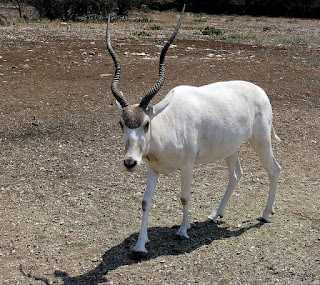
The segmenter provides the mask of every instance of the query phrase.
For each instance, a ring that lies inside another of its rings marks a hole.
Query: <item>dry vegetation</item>
[[[225,190],[227,178],[224,162],[195,168],[192,195],[190,241],[178,241],[171,239],[181,221],[182,208],[179,202],[179,174],[162,176],[153,203],[149,226],[150,243],[147,247],[150,253],[148,257],[138,262],[130,260],[129,253],[137,238],[141,216],[140,203],[144,191],[146,175],[144,166],[133,175],[123,172],[121,165],[123,150],[116,106],[109,90],[113,65],[105,49],[105,23],[72,23],[68,25],[57,22],[24,23],[16,21],[7,27],[0,27],[0,149],[1,153],[0,174],[0,284],[236,284],[320,284],[319,227],[320,192],[319,185],[319,152],[320,38],[319,21],[309,20],[196,15],[187,14],[180,35],[167,55],[167,82],[154,101],[160,100],[173,87],[180,84],[200,85],[222,80],[242,79],[254,82],[264,88],[269,95],[274,111],[274,125],[283,142],[274,146],[275,155],[283,169],[276,199],[276,212],[270,224],[261,224],[255,219],[261,214],[267,199],[267,179],[258,159],[249,146],[245,144],[240,153],[244,176],[228,204],[225,216],[217,226],[207,222],[206,217],[219,202]],[[115,21],[112,26],[113,44],[122,62],[121,88],[131,101],[137,101],[156,80],[160,47],[174,26],[178,16],[174,13],[133,13],[127,21]],[[201,34],[207,26],[223,31],[216,37]]]

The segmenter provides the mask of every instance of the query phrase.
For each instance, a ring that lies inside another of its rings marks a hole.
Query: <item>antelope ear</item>
[[[118,109],[122,115],[123,109],[119,102],[116,100],[116,104],[118,108]]]
[[[146,112],[150,119],[151,120],[160,113],[170,104],[170,100],[166,100],[166,98],[154,106],[150,107],[147,108]]]

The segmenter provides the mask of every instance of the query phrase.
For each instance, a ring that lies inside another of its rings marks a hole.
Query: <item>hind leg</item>
[[[254,139],[250,140],[250,142],[260,159],[264,167],[267,172],[269,179],[269,192],[266,207],[261,216],[260,220],[266,222],[270,222],[269,214],[274,214],[274,205],[275,195],[280,173],[281,167],[277,162],[273,154],[271,144],[271,138],[269,138],[264,140],[260,139]]]
[[[237,185],[243,173],[240,165],[238,156],[238,152],[237,150],[234,154],[226,158],[226,162],[228,167],[229,175],[229,180],[227,188],[225,193],[220,203],[218,208],[207,218],[211,219],[213,222],[217,223],[217,218],[219,217],[223,217],[224,211],[224,210],[231,195],[233,191]]]
[[[191,228],[189,218],[189,210],[190,192],[192,179],[193,171],[193,164],[188,164],[184,167],[186,168],[181,169],[181,195],[180,199],[183,206],[183,216],[181,225],[179,229],[176,234],[178,239],[184,240],[189,239],[189,237],[187,233],[187,230]]]

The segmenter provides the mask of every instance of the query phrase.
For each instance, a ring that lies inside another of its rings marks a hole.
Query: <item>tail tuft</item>
[[[276,142],[280,143],[278,142],[281,142],[281,139],[277,136],[273,127],[272,128],[271,132],[272,140],[273,138]]]

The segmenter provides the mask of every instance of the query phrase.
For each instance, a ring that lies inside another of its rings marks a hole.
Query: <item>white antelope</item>
[[[187,231],[190,227],[188,212],[191,183],[194,165],[208,163],[225,159],[229,173],[229,182],[225,193],[218,207],[209,217],[216,224],[218,217],[223,217],[225,207],[242,174],[238,156],[238,150],[241,144],[248,140],[258,155],[268,175],[270,182],[268,201],[260,219],[266,222],[270,222],[269,215],[274,213],[274,199],[280,171],[280,167],[273,155],[271,143],[271,138],[280,141],[279,137],[275,134],[272,124],[272,109],[266,93],[259,87],[249,82],[239,81],[219,82],[200,87],[186,86],[179,86],[171,90],[162,101],[149,108],[148,104],[164,83],[165,69],[164,61],[166,52],[177,34],[181,24],[184,8],[175,30],[161,52],[159,72],[159,80],[144,97],[139,104],[130,105],[127,100],[117,86],[120,78],[120,63],[110,43],[109,18],[106,37],[108,50],[113,59],[115,66],[115,74],[111,87],[112,92],[118,103],[121,113],[120,123],[123,130],[123,137],[125,144],[125,153],[123,162],[125,169],[131,172],[135,171],[143,160],[148,166],[146,190],[142,202],[142,222],[138,240],[133,250],[133,254],[136,258],[144,256],[147,252],[145,245],[148,241],[147,228],[150,205],[160,173],[166,174],[179,170],[181,174],[181,202],[183,206],[182,224],[177,232],[177,237],[183,239],[189,239]]]

